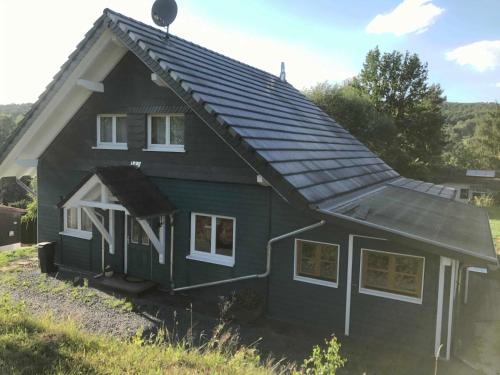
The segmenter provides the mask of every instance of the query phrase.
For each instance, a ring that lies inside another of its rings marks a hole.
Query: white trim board
[[[352,269],[354,253],[354,240],[357,236],[359,238],[372,239],[382,241],[386,241],[386,239],[367,236],[351,234],[349,234],[348,249],[348,264],[347,275],[346,300],[345,321],[344,332],[345,336],[349,336],[350,332],[350,321],[351,311],[352,289]]]

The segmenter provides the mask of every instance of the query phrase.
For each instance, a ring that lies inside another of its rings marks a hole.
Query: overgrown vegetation
[[[500,206],[494,206],[496,207],[492,207],[488,208],[488,212],[490,220],[490,224],[494,241],[495,243],[497,254],[499,254],[500,256]]]
[[[0,252],[0,268],[8,265],[16,261],[31,257],[36,253],[36,247],[24,247],[26,248],[21,248],[9,251]]]
[[[24,104],[16,104],[0,105],[0,148],[17,126],[24,116],[26,112],[30,109],[31,105],[29,102]]]
[[[261,360],[255,349],[244,347],[235,347],[215,336],[204,346],[200,348],[191,347],[186,341],[172,342],[168,340],[169,334],[166,330],[162,330],[154,338],[144,339],[140,333],[128,341],[85,333],[71,320],[57,321],[49,316],[36,319],[28,315],[23,305],[15,303],[6,295],[0,297],[0,369],[0,373],[18,374],[152,374],[272,374],[276,369],[271,363],[261,364]]]

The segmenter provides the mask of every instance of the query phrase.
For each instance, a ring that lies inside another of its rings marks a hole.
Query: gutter
[[[259,279],[266,278],[270,275],[271,269],[271,265],[272,245],[276,242],[293,236],[316,228],[324,225],[327,221],[322,220],[316,223],[281,235],[270,239],[267,244],[267,252],[266,271],[263,273],[244,276],[223,280],[193,285],[184,287],[176,288],[171,289],[171,292],[176,292],[190,290],[219,285],[231,283],[240,281],[252,279]],[[172,250],[171,252],[171,260],[172,258]]]

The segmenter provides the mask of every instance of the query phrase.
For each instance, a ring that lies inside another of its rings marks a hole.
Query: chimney
[[[281,65],[280,80],[286,82],[286,76],[285,67],[285,63],[283,62],[282,61]]]

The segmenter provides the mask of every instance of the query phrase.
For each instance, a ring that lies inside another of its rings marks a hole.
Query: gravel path
[[[70,280],[64,279],[58,274],[54,277],[42,275],[39,271],[36,259],[21,261],[22,268],[19,272],[2,273],[0,281],[0,294],[8,293],[15,301],[24,301],[29,312],[35,315],[43,315],[48,313],[58,320],[68,318],[75,320],[83,328],[89,332],[107,334],[123,338],[130,337],[140,330],[153,331],[162,324],[162,320],[148,313],[139,313],[131,311],[131,305],[124,299],[94,288],[79,286],[74,286]],[[142,306],[138,305],[133,308],[140,310]]]

